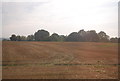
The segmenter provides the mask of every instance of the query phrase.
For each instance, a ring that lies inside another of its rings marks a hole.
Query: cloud
[[[25,34],[22,32],[27,32],[23,29],[28,29],[28,26],[30,27],[31,24],[33,26],[36,19],[35,17],[39,17],[35,15],[38,13],[34,14],[33,14],[35,6],[36,7],[44,5],[42,4],[47,4],[42,2],[36,3],[22,3],[24,2],[20,3],[12,2],[6,2],[8,3],[4,2],[2,7],[3,11],[2,13],[3,15],[2,14],[3,18],[3,36],[5,36],[7,34],[11,35],[9,34],[14,33],[21,32],[20,35],[21,33]],[[25,28],[26,26],[27,28]]]
[[[1,2],[48,2],[50,0],[4,0]]]
[[[14,2],[15,0],[12,2],[3,2],[3,7],[2,5],[3,13],[2,11],[3,17],[3,36],[8,37],[13,33],[22,35],[26,35],[31,34],[38,30],[39,29],[45,29],[49,31],[50,31],[50,33],[56,32],[57,33],[67,35],[72,32],[74,31],[78,31],[81,29],[89,30],[94,29],[98,31],[102,30],[106,32],[111,36],[116,36],[118,32],[117,31],[117,13],[117,2],[118,0],[113,1],[113,0],[71,0],[41,0],[38,2]],[[10,0],[6,0],[4,1],[8,1]]]

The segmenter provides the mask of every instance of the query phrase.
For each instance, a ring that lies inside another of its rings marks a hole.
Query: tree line
[[[98,32],[100,33],[96,33],[96,31],[94,30],[87,31],[81,30],[77,32],[73,32],[68,35],[69,36],[61,35],[56,34],[58,33],[53,33],[51,36],[50,33],[47,31],[42,29],[40,30],[39,30],[32,35],[24,36],[23,36],[12,34],[10,38],[11,41],[64,41],[79,42],[112,42],[117,43],[119,39],[120,42],[120,38],[114,37],[116,38],[111,38],[103,31]]]

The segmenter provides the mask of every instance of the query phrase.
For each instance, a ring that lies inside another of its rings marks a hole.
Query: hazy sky
[[[82,29],[86,30],[84,31],[91,30],[96,30],[97,32],[101,31],[105,31],[109,36],[114,37],[118,36],[118,1],[120,0],[32,0],[31,2],[27,0],[25,1],[27,2],[15,2],[17,0],[13,0],[13,1],[13,2],[8,2],[12,0],[4,0],[4,2],[2,4],[2,31],[3,37],[7,37],[11,36],[11,34],[21,35],[25,35],[26,36],[30,34],[34,34],[37,30],[44,29],[49,31],[50,33],[51,34],[55,32],[56,33],[66,35],[70,34],[72,32],[78,31]]]

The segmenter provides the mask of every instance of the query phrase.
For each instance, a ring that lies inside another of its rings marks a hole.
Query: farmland
[[[118,48],[117,43],[105,43],[85,42],[32,42],[24,41],[18,42],[8,41],[4,41],[2,44],[2,61],[3,65],[2,69],[3,73],[2,75],[3,79],[28,79],[87,79],[85,78],[92,79],[114,79],[118,77],[117,75],[118,73],[118,66],[116,65],[118,61]]]

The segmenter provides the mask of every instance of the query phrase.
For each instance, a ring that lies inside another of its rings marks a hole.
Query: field
[[[27,42],[29,41],[24,42],[20,42],[4,41],[2,44],[2,61],[3,65],[2,69],[3,73],[2,75],[3,79],[49,79],[109,79],[116,79],[118,74],[118,68],[117,64],[118,60],[118,47],[116,43],[104,43],[84,42]]]

